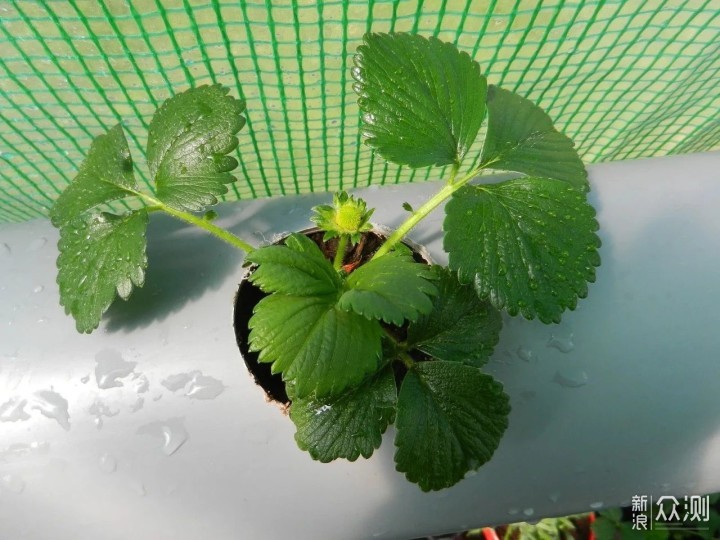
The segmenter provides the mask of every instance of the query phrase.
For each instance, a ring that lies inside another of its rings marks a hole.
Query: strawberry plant
[[[445,167],[450,175],[437,193],[411,214],[362,265],[346,264],[347,255],[371,227],[366,203],[345,193],[336,194],[331,205],[317,207],[312,218],[335,248],[331,257],[303,234],[291,234],[282,244],[256,248],[201,215],[225,193],[237,161],[228,155],[237,146],[245,105],[218,85],[194,88],[169,99],[158,109],[148,128],[147,163],[156,188],[151,194],[138,188],[122,126],[116,126],[94,141],[79,173],[54,204],[50,219],[60,229],[58,273],[61,303],[74,318],[79,332],[91,332],[116,296],[127,299],[135,287],[142,286],[147,265],[145,231],[150,213],[161,211],[201,228],[243,251],[256,268],[249,279],[267,295],[256,306],[250,322],[249,346],[285,380],[298,445],[320,462],[371,456],[389,425],[395,423],[396,468],[425,491],[450,487],[491,458],[508,424],[509,400],[501,384],[482,370],[499,338],[502,311],[551,324],[586,295],[600,263],[594,211],[587,201],[587,173],[570,140],[555,129],[548,115],[524,97],[487,83],[478,64],[451,44],[410,34],[367,34],[355,55],[352,75],[362,117],[361,132],[365,142],[386,160],[412,168]],[[400,242],[417,223],[445,202],[444,248],[450,258],[448,268],[418,263]],[[519,177],[495,184],[477,183],[478,174],[488,169],[517,172]],[[143,208],[119,214],[110,212],[105,203],[128,198],[141,199]],[[485,127],[481,150],[473,151],[483,122]]]

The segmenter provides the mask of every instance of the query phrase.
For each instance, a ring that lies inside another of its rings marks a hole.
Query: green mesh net
[[[51,202],[75,174],[93,138],[122,120],[142,182],[148,182],[143,163],[146,127],[155,108],[167,97],[192,85],[220,82],[247,101],[248,126],[241,132],[239,180],[225,197],[230,200],[439,178],[437,170],[410,171],[385,162],[360,143],[358,132],[359,116],[349,70],[355,49],[365,31],[411,31],[453,42],[477,59],[490,81],[526,96],[548,111],[558,128],[575,140],[585,161],[592,162],[711,150],[720,145],[720,4],[715,0],[576,1],[538,0],[284,1],[104,0],[0,2],[0,221],[21,221],[45,215]]]

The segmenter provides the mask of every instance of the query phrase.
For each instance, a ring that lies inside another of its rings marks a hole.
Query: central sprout
[[[318,227],[324,231],[324,241],[347,234],[354,245],[359,241],[361,233],[371,230],[372,226],[369,221],[374,209],[368,210],[365,200],[355,198],[342,191],[334,195],[332,205],[320,205],[313,208],[315,215],[310,218]]]
[[[335,216],[335,223],[340,231],[350,234],[357,231],[362,224],[363,218],[363,209],[356,205],[349,204],[339,207]]]

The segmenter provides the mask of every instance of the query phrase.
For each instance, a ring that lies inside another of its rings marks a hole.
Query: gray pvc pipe
[[[163,216],[153,216],[149,232],[149,268],[146,286],[128,302],[113,307],[94,335],[79,335],[60,308],[55,280],[56,232],[47,221],[0,225],[0,538],[65,539],[407,538],[488,524],[531,519],[618,505],[637,495],[720,492],[720,407],[717,399],[720,376],[720,335],[718,324],[720,249],[720,152],[591,166],[592,197],[601,226],[603,264],[588,297],[556,327],[517,319],[508,320],[488,369],[505,384],[513,405],[509,428],[492,462],[452,489],[426,495],[394,470],[391,432],[372,459],[320,465],[295,447],[292,425],[252,382],[239,355],[232,329],[232,301],[242,271],[240,254],[212,238]],[[219,223],[251,241],[270,240],[275,233],[307,227],[309,207],[329,200],[326,194],[221,205]],[[403,218],[402,201],[417,205],[437,189],[436,183],[365,189],[358,193],[377,209],[374,220],[393,227]],[[442,263],[440,210],[410,235]]]

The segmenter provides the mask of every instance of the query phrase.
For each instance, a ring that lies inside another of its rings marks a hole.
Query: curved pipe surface
[[[113,306],[94,335],[79,335],[58,304],[55,263],[57,234],[47,221],[0,225],[0,538],[117,538],[162,539],[307,538],[410,538],[489,524],[566,514],[625,503],[634,495],[720,492],[720,408],[717,402],[717,382],[720,378],[720,334],[717,330],[720,218],[720,153],[710,153],[590,166],[591,200],[598,210],[603,263],[587,298],[556,327],[518,319],[508,320],[488,369],[504,383],[513,403],[509,429],[492,461],[452,489],[426,495],[394,470],[391,432],[371,460],[318,464],[294,445],[292,425],[253,383],[237,351],[232,326],[233,298],[242,272],[240,255],[218,241],[162,216],[153,216],[149,232],[147,284],[126,303]],[[256,243],[284,231],[307,228],[310,207],[327,201],[326,194],[220,205],[219,224]],[[357,193],[377,208],[373,220],[394,227],[402,220],[402,201],[417,205],[439,188],[435,182],[363,190]],[[436,260],[446,262],[441,246],[442,211],[437,211],[411,233],[411,239],[428,247]]]

